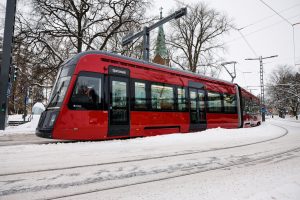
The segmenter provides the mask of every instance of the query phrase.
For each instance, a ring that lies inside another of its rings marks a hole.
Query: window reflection
[[[172,87],[170,87],[159,85],[153,85],[155,84],[151,85],[151,89],[152,107],[153,109],[172,110],[174,109],[174,92]]]
[[[74,109],[80,109],[95,110],[100,109],[100,105],[102,100],[101,95],[101,78],[99,77],[93,77],[86,75],[80,75],[78,78],[74,89],[70,100],[71,107]]]
[[[205,110],[205,101],[204,103],[205,99],[205,96],[203,92],[198,92],[199,104],[200,111],[204,112]]]
[[[221,112],[222,109],[221,94],[218,93],[208,92],[208,108],[209,112]]]
[[[191,110],[196,110],[196,101],[197,103],[196,98],[197,100],[196,96],[196,92],[194,91],[190,91],[190,104]]]
[[[127,100],[127,83],[122,81],[112,81],[112,108],[111,112],[112,116],[112,123],[117,124],[121,123],[121,124],[128,121],[128,117]]]
[[[126,107],[127,104],[126,97],[127,99],[126,88],[127,83],[126,82],[116,81],[112,81],[112,106],[117,107]]]
[[[186,102],[186,96],[185,89],[183,88],[178,88],[178,107],[179,111],[185,111],[187,109]]]
[[[236,113],[237,111],[236,105],[237,107],[236,96],[234,95],[229,94],[225,94],[223,95],[224,99],[224,112],[231,113]]]
[[[138,109],[146,109],[146,90],[145,83],[137,82],[135,82],[135,108]]]

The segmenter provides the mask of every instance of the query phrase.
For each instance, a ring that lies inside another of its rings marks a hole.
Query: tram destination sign
[[[130,73],[129,69],[122,68],[118,67],[110,66],[109,69],[109,74],[117,75],[120,76],[124,76],[129,77],[129,71]]]

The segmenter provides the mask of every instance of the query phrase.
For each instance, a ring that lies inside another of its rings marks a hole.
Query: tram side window
[[[144,83],[139,82],[135,82],[135,95],[134,108],[137,109],[147,109],[146,98],[146,84]]]
[[[221,95],[220,93],[208,92],[208,112],[220,112],[218,113],[222,112],[222,104]]]
[[[178,88],[177,93],[178,91],[178,110],[181,111],[186,111],[187,109],[186,93],[185,89],[183,88]]]
[[[224,112],[227,113],[235,113],[237,112],[237,108],[236,95],[226,94],[223,95],[224,103]]]
[[[248,114],[252,113],[252,109],[251,100],[246,98],[243,98],[243,106],[244,104],[243,108],[244,110],[244,114]]]
[[[253,100],[253,103],[252,114],[259,114],[260,110],[260,106],[259,106],[258,102],[254,102]]]
[[[76,83],[69,103],[69,107],[72,109],[77,110],[97,110],[102,108],[101,104],[102,102],[101,89],[101,77],[98,77],[86,75],[80,75],[78,78]]]
[[[151,87],[151,99],[152,109],[161,110],[174,110],[174,92],[173,87],[164,86],[162,85],[158,85],[152,84]]]

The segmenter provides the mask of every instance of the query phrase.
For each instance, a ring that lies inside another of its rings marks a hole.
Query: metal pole
[[[11,63],[12,55],[13,41],[13,37],[15,20],[16,4],[16,0],[7,0],[6,8],[5,25],[4,31],[3,50],[3,54],[1,67],[0,90],[0,130],[4,130],[5,128],[6,120],[7,116],[8,100],[8,93],[7,95],[8,88],[9,74],[9,70]]]
[[[122,40],[122,46],[124,46],[130,44],[133,40],[143,36],[143,60],[149,62],[150,52],[149,53],[150,47],[150,31],[156,28],[173,19],[177,19],[187,14],[187,8],[183,8],[166,17],[162,19],[156,23],[148,27],[144,27],[143,30],[135,34],[131,34],[127,36],[125,36]]]
[[[263,68],[263,60],[266,59],[277,57],[279,56],[277,55],[272,55],[274,56],[264,57],[261,56],[257,58],[247,58],[244,60],[259,60],[260,64],[260,81],[261,95],[261,99],[260,104],[261,102],[261,108],[262,120],[264,123],[265,119],[265,112],[266,110],[265,105],[264,92],[264,88],[263,73],[264,73]]]
[[[29,97],[28,92],[28,87],[26,84],[25,88],[25,92],[24,103],[24,108],[23,121],[25,122],[26,121],[27,111],[28,95]]]
[[[143,60],[147,61],[148,62],[149,62],[149,58],[150,56],[149,57],[150,52],[149,54],[150,46],[150,40],[149,29],[148,27],[144,27],[143,32],[144,32],[143,37]]]
[[[263,69],[263,65],[262,56],[259,57],[260,67],[260,79],[261,95],[261,104],[262,106],[260,107],[265,108],[264,95],[264,86],[263,73],[264,73]],[[262,108],[261,110],[262,118],[263,123],[265,120],[265,112]]]

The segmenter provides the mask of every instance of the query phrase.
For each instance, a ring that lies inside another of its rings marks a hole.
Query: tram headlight
[[[57,116],[57,114],[55,111],[53,114],[52,112],[49,122],[49,127],[53,127],[55,121]]]

